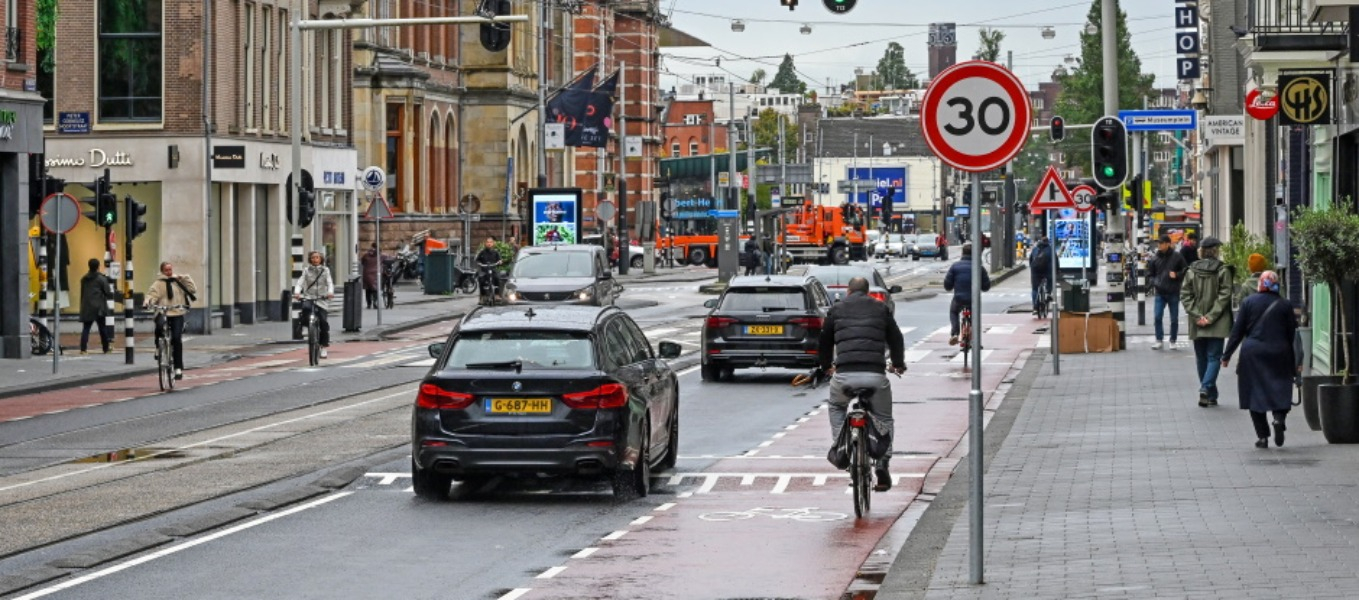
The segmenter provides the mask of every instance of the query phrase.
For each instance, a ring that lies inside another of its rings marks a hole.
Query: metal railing
[[[20,29],[15,27],[7,27],[5,31],[5,59],[9,62],[19,62],[22,57],[22,33]]]
[[[1347,24],[1343,22],[1327,22],[1313,23],[1308,19],[1314,0],[1252,0],[1248,7],[1249,32],[1255,36],[1256,47],[1260,49],[1292,50],[1317,49],[1342,49],[1346,47],[1345,36],[1347,32]]]

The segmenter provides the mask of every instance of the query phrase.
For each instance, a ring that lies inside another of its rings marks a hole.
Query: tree
[[[1065,74],[1054,74],[1054,81],[1062,86],[1054,107],[1054,114],[1062,116],[1067,124],[1091,124],[1105,114],[1103,98],[1103,80],[1102,34],[1098,31],[1093,35],[1080,33],[1081,56],[1076,67]],[[1154,97],[1154,75],[1142,73],[1140,60],[1133,49],[1124,11],[1118,10],[1116,26],[1119,89],[1118,108],[1142,108],[1144,97]],[[1070,135],[1058,146],[1067,158],[1067,165],[1080,168],[1082,173],[1090,173],[1089,137],[1085,135]],[[1087,16],[1087,21],[1101,27],[1101,0],[1093,0]]]
[[[799,126],[789,117],[778,112],[771,108],[767,108],[760,112],[752,127],[755,133],[755,148],[773,148],[775,152],[770,158],[777,161],[777,154],[779,131],[779,123],[781,119],[785,121],[784,154],[786,160],[793,160],[800,139]]]
[[[1005,37],[1005,33],[999,30],[985,27],[979,30],[980,46],[977,52],[977,56],[981,60],[993,62],[998,62],[1001,52],[1001,43]]]
[[[791,54],[785,54],[777,72],[769,87],[776,88],[785,93],[789,93],[804,94],[806,90],[806,85],[797,75],[793,60]]]
[[[885,90],[908,89],[919,87],[919,84],[915,76],[906,65],[904,57],[904,48],[896,42],[890,42],[887,47],[875,70],[873,80],[874,88],[878,90]]]
[[[750,77],[749,82],[756,85],[761,85],[767,77],[767,72],[761,68],[757,68]]]

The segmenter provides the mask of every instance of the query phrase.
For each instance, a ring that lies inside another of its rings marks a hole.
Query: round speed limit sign
[[[921,107],[921,125],[924,136],[932,151],[944,162],[960,170],[971,172],[989,171],[1003,165],[1017,155],[1027,141],[1030,132],[1031,118],[1028,93],[1013,73],[998,64],[985,61],[969,61],[956,64],[936,76],[927,89]]]
[[[1076,206],[1076,210],[1081,213],[1088,212],[1094,208],[1094,202],[1098,192],[1091,186],[1082,184],[1072,189],[1071,194]]]

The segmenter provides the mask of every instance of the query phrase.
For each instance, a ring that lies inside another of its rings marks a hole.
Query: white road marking
[[[346,497],[353,492],[340,492],[279,512],[266,515],[203,537],[177,544],[128,561],[39,590],[23,596],[15,600],[30,600],[43,597],[62,590],[69,589],[106,576],[177,553],[184,550],[240,532],[266,523]]]
[[[626,530],[618,530],[620,531],[615,531],[607,535],[602,538],[604,540],[616,540],[626,535],[629,532]]]
[[[662,328],[643,332],[648,337],[657,337],[665,335],[670,334],[679,330],[675,328]]]
[[[908,350],[904,352],[904,361],[909,364],[920,362],[934,350]]]
[[[964,360],[964,353],[960,351],[948,362],[961,364]],[[990,355],[993,353],[993,350],[981,349],[981,362],[985,363]],[[970,354],[969,350],[968,354]]]
[[[774,494],[782,494],[786,492],[787,487],[791,481],[791,476],[785,475],[779,477],[774,487],[770,492]]]
[[[570,557],[576,559],[580,559],[587,558],[599,550],[595,547],[589,547],[581,550],[575,554]]]
[[[1014,325],[1005,325],[1003,326],[991,326],[986,329],[986,333],[991,334],[1014,334],[1018,327]]]
[[[537,579],[550,579],[564,571],[568,567],[562,566],[557,566],[551,568],[536,576]]]
[[[635,526],[642,525],[648,522],[654,518],[654,517],[648,515],[639,517],[631,522],[630,521],[630,525]]]
[[[670,502],[669,503],[665,503],[659,506],[654,509],[656,511],[667,511],[677,505],[676,503]]]
[[[741,478],[740,485],[745,486],[749,486],[753,484],[755,480],[755,475],[746,475]]]
[[[515,600],[521,597],[532,589],[530,588],[518,588],[513,590],[512,590],[499,598],[498,600]]]
[[[917,327],[909,326],[902,326],[899,328],[904,337],[908,334],[917,329]]]

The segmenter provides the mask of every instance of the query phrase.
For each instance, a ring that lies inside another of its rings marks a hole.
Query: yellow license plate
[[[746,333],[750,335],[780,335],[784,333],[784,325],[752,325],[746,327]]]
[[[550,398],[493,398],[485,400],[487,412],[501,414],[547,414],[552,412],[552,402]]]

